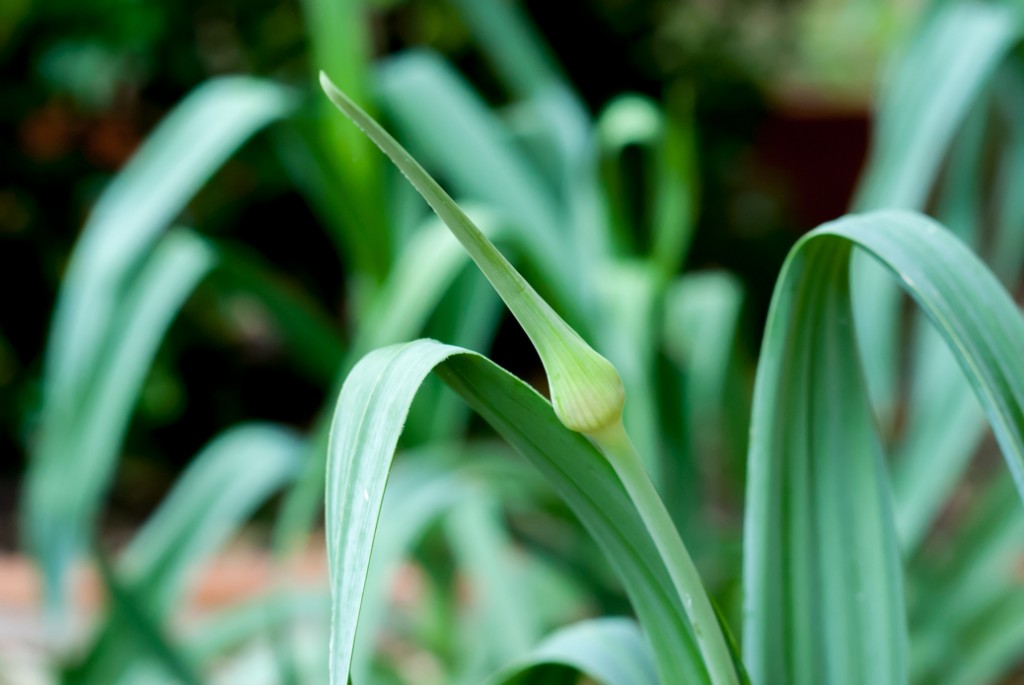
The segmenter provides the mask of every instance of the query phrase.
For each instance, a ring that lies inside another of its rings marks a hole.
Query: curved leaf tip
[[[591,436],[616,426],[621,420],[625,393],[617,370],[576,333],[532,287],[444,190],[394,138],[347,96],[321,70],[320,83],[324,92],[334,105],[379,147],[389,157],[457,238],[522,326],[537,350],[545,369],[556,414],[566,428]]]

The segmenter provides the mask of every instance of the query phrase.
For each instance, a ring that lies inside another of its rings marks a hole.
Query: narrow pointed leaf
[[[59,296],[46,356],[46,390],[56,401],[74,403],[100,351],[124,281],[187,202],[232,152],[254,133],[290,112],[295,103],[292,91],[268,81],[238,77],[226,77],[207,82],[192,92],[157,128],[123,170],[112,181],[97,202],[77,244]]]
[[[322,73],[321,82],[327,97],[386,153],[462,244],[522,326],[540,356],[546,372],[556,413],[566,426],[583,433],[594,433],[617,423],[621,416],[624,399],[621,380],[613,366],[593,349],[564,321],[507,260],[432,177],[378,124],[338,89]]]
[[[189,573],[223,545],[257,507],[294,478],[298,471],[305,444],[291,430],[272,424],[242,424],[224,432],[208,444],[197,456],[158,509],[137,534],[124,554],[121,565],[128,576],[146,588],[152,602],[163,610],[170,609],[183,590]]]
[[[285,154],[308,155],[308,160],[291,159],[291,171],[304,177],[300,187],[314,197],[321,209],[332,220],[328,223],[337,244],[344,249],[351,268],[378,281],[387,274],[392,251],[391,236],[386,227],[384,166],[367,140],[332,116],[327,105],[319,100],[313,103],[316,114],[315,127],[308,130],[310,140],[307,150],[293,149]],[[367,4],[362,0],[303,0],[301,4],[309,38],[313,64],[330,72],[354,99],[372,111],[373,95],[371,86],[373,50],[372,25]],[[338,186],[344,189],[344,202],[336,202]],[[310,187],[309,180],[320,187]]]
[[[326,519],[334,614],[331,648],[332,684],[344,683],[348,676],[359,611],[385,485],[404,417],[420,384],[432,368],[523,455],[537,467],[590,531],[619,575],[652,642],[662,682],[709,682],[681,600],[650,534],[610,462],[581,435],[565,428],[556,418],[549,403],[523,383],[478,355],[426,339],[373,352],[354,368],[341,392],[335,414],[329,458]],[[698,586],[690,589],[695,597],[704,590]]]
[[[109,345],[92,363],[92,384],[74,395],[79,406],[68,404],[68,398],[46,396],[41,438],[30,463],[23,506],[25,538],[42,565],[48,598],[59,605],[62,583],[69,563],[83,548],[113,472],[119,448],[143,382],[165,331],[192,291],[213,266],[213,254],[207,245],[192,234],[181,232],[166,235],[136,275],[111,324]]]
[[[471,28],[481,49],[495,67],[508,90],[522,97],[527,97],[556,84],[561,85],[564,79],[552,54],[518,5],[500,0],[452,0]]]
[[[388,606],[387,589],[394,581],[394,570],[404,555],[408,555],[429,527],[436,525],[443,516],[459,503],[471,496],[473,490],[459,471],[450,467],[449,460],[431,459],[429,454],[406,454],[390,475],[381,513],[381,527],[376,537],[364,596],[359,615],[359,629],[353,655],[352,682],[370,682],[372,658]]]
[[[290,112],[295,105],[293,92],[279,85],[250,78],[228,77],[209,81],[192,92],[159,126],[99,197],[73,253],[59,295],[46,350],[40,440],[30,467],[23,523],[30,546],[43,565],[49,604],[59,606],[60,585],[67,562],[79,552],[109,475],[139,387],[164,330],[186,297],[211,264],[205,247],[187,246],[188,238],[177,236],[158,248],[159,237],[191,197],[234,150],[257,131]],[[70,497],[61,491],[60,482],[74,482],[79,491]]]
[[[432,53],[413,51],[387,60],[379,69],[380,98],[402,138],[424,163],[445,178],[459,197],[488,204],[514,222],[541,277],[561,294],[573,288],[569,275],[576,266],[563,251],[566,245],[561,217],[551,192],[541,183],[542,178],[526,156],[515,147],[510,133],[465,80],[438,56]]]
[[[898,279],[947,342],[981,403],[1020,491],[1024,482],[1024,320],[996,279],[964,245],[934,222],[913,213],[892,211],[853,216],[824,225],[804,238],[791,253],[777,285],[762,350],[751,431],[744,579],[746,590],[745,657],[754,682],[850,682],[901,683],[907,679],[907,641],[899,553],[880,446],[864,386],[855,344],[849,288],[850,259],[855,245],[868,253]]]
[[[926,19],[925,24],[909,43],[879,97],[878,121],[869,170],[862,183],[856,204],[859,209],[891,208],[921,209],[937,173],[943,156],[960,124],[996,68],[1020,38],[1022,14],[1012,3],[963,2],[947,4]]]
[[[1012,479],[999,472],[976,496],[974,502],[942,550],[937,574],[918,579],[917,596],[920,601],[914,604],[914,654],[912,675],[917,681],[933,680],[946,673],[965,657],[962,645],[975,637],[977,627],[995,607],[1014,602],[1021,589],[1019,573],[1020,541],[1024,536],[1024,515]]]
[[[100,575],[110,603],[111,623],[121,633],[121,648],[137,646],[142,655],[151,657],[153,662],[182,685],[199,685],[202,681],[190,659],[180,647],[166,634],[158,619],[152,616],[145,601],[119,579],[110,563],[103,554],[98,554],[97,558]],[[65,681],[76,683],[89,681],[87,676],[73,672],[65,675]],[[114,674],[106,674],[113,679],[94,681],[108,683],[117,682]]]
[[[859,211],[892,208],[923,210],[947,149],[971,108],[1024,30],[1024,14],[1016,3],[946,2],[927,15],[924,23],[905,48],[879,96],[877,123],[868,165],[853,205]],[[890,428],[896,407],[899,306],[898,294],[879,267],[867,259],[858,259],[858,285],[855,302],[868,383],[884,428]]]
[[[499,503],[494,495],[479,487],[477,492],[463,501],[449,513],[446,522],[449,542],[463,578],[471,585],[473,599],[462,626],[463,640],[475,642],[475,648],[467,654],[458,677],[459,682],[479,683],[490,673],[530,649],[543,636],[538,599],[526,584],[524,559],[516,554],[508,532],[503,524]]]
[[[133,624],[144,619],[158,625],[164,622],[182,599],[191,575],[237,530],[260,504],[295,477],[303,445],[292,432],[274,425],[248,424],[229,429],[212,441],[198,454],[159,508],[137,534],[117,565],[117,581],[134,603],[146,606],[146,616],[124,623],[115,615],[100,630],[84,662],[76,670],[74,682],[84,685],[105,685],[118,682],[138,660],[145,657],[128,634]]]

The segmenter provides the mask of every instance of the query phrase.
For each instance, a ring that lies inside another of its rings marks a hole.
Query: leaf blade
[[[332,635],[332,682],[341,683],[347,677],[368,560],[387,476],[403,416],[420,382],[432,368],[544,474],[602,546],[609,560],[619,573],[653,642],[661,674],[665,682],[706,682],[707,676],[681,602],[657,549],[612,466],[585,438],[565,428],[553,415],[549,404],[529,387],[476,354],[424,339],[410,344],[377,350],[357,365],[341,393],[335,414],[329,460],[327,518],[328,546],[334,592],[334,631]]]
[[[855,350],[847,280],[853,246],[866,251],[892,273],[923,310],[949,345],[979,398],[1020,491],[1024,492],[1024,324],[1009,294],[967,248],[932,221],[910,212],[887,211],[849,217],[824,225],[804,238],[794,249],[777,284],[759,368],[752,426],[744,578],[747,594],[745,654],[755,682],[809,678],[823,683],[865,678],[871,682],[903,682],[906,678],[906,634],[898,551],[876,430],[873,424]],[[803,560],[804,577],[778,566],[789,555]],[[836,507],[847,497],[860,503],[857,510],[838,517]],[[816,593],[833,602],[828,618],[817,609]],[[788,596],[801,600],[799,614],[785,615]],[[874,465],[852,478],[849,461]],[[857,569],[852,579],[837,583],[845,568]],[[804,467],[795,470],[789,453],[800,455]],[[832,518],[815,533],[816,515]],[[786,501],[802,503],[804,509],[795,511]],[[855,497],[848,494],[855,487],[862,488]],[[873,529],[862,529],[865,518]]]

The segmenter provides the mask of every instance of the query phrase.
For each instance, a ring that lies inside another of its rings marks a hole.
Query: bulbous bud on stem
[[[572,430],[586,434],[599,431],[620,421],[624,402],[624,390],[620,377],[612,364],[593,349],[560,317],[508,261],[458,205],[406,150],[375,121],[330,82],[327,76],[321,72],[321,84],[327,97],[390,158],[457,238],[519,322],[539,353],[547,375],[555,412],[561,422]]]

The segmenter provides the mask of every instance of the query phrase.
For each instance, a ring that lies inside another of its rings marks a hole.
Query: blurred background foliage
[[[918,2],[807,0],[568,0],[522,3],[593,114],[623,91],[660,96],[682,89],[694,98],[699,150],[700,212],[687,268],[722,266],[736,273],[748,288],[744,334],[754,350],[774,279],[787,249],[802,232],[845,211],[866,151],[870,102],[883,59],[921,10]],[[214,75],[245,73],[302,85],[311,73],[308,37],[301,3],[274,1],[7,0],[0,9],[0,167],[0,454],[0,503],[9,522],[40,402],[41,355],[58,285],[74,241],[98,193],[165,113],[199,83]],[[324,400],[324,380],[288,361],[280,338],[255,303],[243,296],[225,298],[205,283],[167,336],[142,392],[107,513],[109,527],[130,526],[153,507],[188,457],[216,430],[244,419],[271,419],[308,428]],[[314,299],[345,325],[344,267],[274,151],[275,132],[241,149],[189,204],[184,219],[204,232],[264,257],[293,290]],[[494,105],[504,97],[455,5],[441,0],[378,0],[366,8],[374,55],[383,56],[414,46],[428,46],[451,60]],[[503,326],[495,359],[515,370],[531,364],[513,326]],[[13,525],[1,525],[0,545],[14,547]]]
[[[423,334],[478,349],[543,391],[545,380],[529,342],[474,272],[469,272],[400,178],[325,102],[312,77],[321,65],[439,176],[542,292],[624,372],[639,446],[725,619],[738,626],[741,511],[752,376],[772,288],[789,248],[806,230],[849,211],[900,205],[936,215],[985,258],[1012,292],[1021,287],[1024,206],[1014,192],[1024,174],[1020,3],[853,0],[478,0],[277,1],[7,0],[0,8],[0,288],[0,551],[31,548],[53,589],[90,544],[122,552],[103,578],[111,603],[90,650],[57,655],[69,683],[135,682],[126,657],[134,648],[175,671],[159,634],[185,584],[184,570],[204,561],[256,512],[261,553],[271,526],[280,562],[306,534],[323,496],[324,415],[337,395],[338,377],[372,348]],[[384,563],[415,547],[418,562],[402,568],[415,610],[386,618],[439,658],[437,680],[514,656],[548,629],[585,615],[629,612],[626,599],[565,506],[434,384],[417,401],[401,445],[416,457],[402,457],[389,485],[397,525],[381,532]],[[959,372],[908,310],[869,274],[856,290],[868,307],[864,360],[891,463],[898,524],[908,563],[908,609],[915,646],[912,680],[925,683],[957,661],[961,683],[1017,662],[1014,606],[1021,606],[1017,504],[1005,478],[994,477],[995,449]],[[492,619],[453,621],[467,607],[465,582],[491,592],[520,572],[547,601],[510,641],[469,655],[464,635]],[[165,332],[134,296],[177,259],[190,260],[193,272],[148,293],[173,323]],[[118,366],[118,345],[134,323],[163,337],[131,344],[158,350],[152,364]],[[589,254],[562,255],[595,225],[607,231],[612,269]],[[1002,646],[970,663],[951,648],[981,629],[982,642]],[[387,668],[404,668],[423,653],[383,640]],[[120,638],[148,625],[158,633],[146,644],[124,647]],[[534,41],[503,7],[523,10],[543,40]],[[15,502],[20,498],[29,539],[16,540]],[[381,572],[369,623],[383,623]],[[176,154],[181,135],[194,136],[196,155]],[[34,451],[35,489],[22,485]],[[363,647],[361,668],[380,667]],[[145,375],[136,407],[133,382]],[[303,643],[325,648],[324,634]]]

